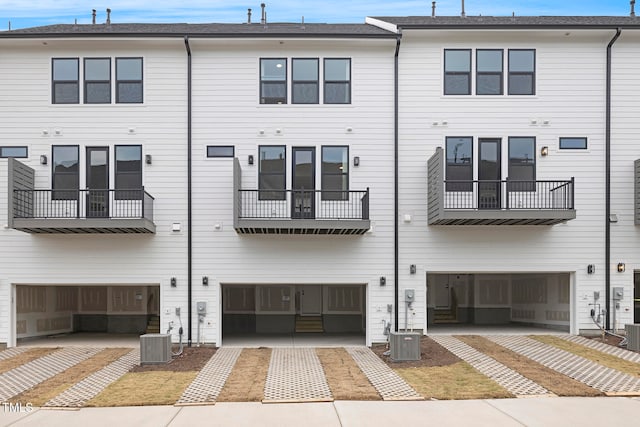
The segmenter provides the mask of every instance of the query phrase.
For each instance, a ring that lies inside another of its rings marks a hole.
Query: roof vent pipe
[[[432,17],[435,17],[436,15],[436,1],[432,1]]]
[[[464,0],[461,0],[462,5],[461,16],[464,17],[466,16],[465,9],[465,7]]]
[[[261,8],[262,12],[261,13],[261,24],[266,24],[266,14],[265,9],[266,5],[265,3],[261,3]]]
[[[95,25],[96,23],[96,10],[94,9],[92,9],[92,24]]]
[[[247,23],[250,24],[251,24],[251,19],[252,9],[250,8],[248,8],[247,17]]]
[[[636,1],[635,0],[631,0],[630,3],[631,10],[630,12],[630,16],[634,17],[636,16],[635,11],[635,5]]]
[[[109,8],[106,9],[107,16],[106,21],[106,25],[110,25],[111,23],[111,17],[110,19],[111,9]]]

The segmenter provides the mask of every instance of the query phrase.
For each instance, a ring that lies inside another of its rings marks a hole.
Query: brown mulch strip
[[[391,367],[395,369],[397,368],[422,367],[445,366],[452,365],[462,360],[436,342],[425,336],[422,336],[420,344],[421,360],[417,361],[408,361],[398,362],[394,361],[388,356],[382,354],[388,349],[386,345],[376,345],[372,346],[372,350],[386,363]]]
[[[16,402],[29,402],[34,406],[40,406],[93,373],[101,369],[119,358],[131,350],[127,348],[109,348],[100,352],[94,356],[82,362],[49,379],[29,390],[10,399]]]
[[[601,392],[580,382],[544,366],[530,359],[509,350],[480,336],[455,336],[459,339],[479,351],[491,357],[499,362],[549,390],[559,396],[603,396]]]
[[[328,385],[335,400],[381,400],[380,396],[364,374],[360,369],[354,360],[344,348],[317,348],[316,353],[323,368]]]
[[[26,351],[11,358],[0,361],[0,374],[11,370],[21,366],[36,359],[43,357],[54,352],[60,348],[34,348]]]
[[[263,400],[264,396],[264,388],[266,381],[272,350],[268,348],[244,348],[241,353],[216,401],[219,402],[259,402]]]
[[[201,370],[204,366],[215,353],[217,349],[210,347],[188,347],[184,346],[182,355],[173,358],[169,363],[163,364],[147,365],[141,366],[135,365],[129,372],[135,373],[136,372],[163,371],[178,372],[184,372],[197,371]],[[173,348],[174,353],[178,351],[178,348]]]

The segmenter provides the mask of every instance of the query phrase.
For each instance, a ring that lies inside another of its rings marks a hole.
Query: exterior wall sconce
[[[40,158],[40,164],[43,165],[47,165],[47,160],[48,160],[46,155],[41,155]]]
[[[360,160],[359,156],[355,156],[353,159],[353,165],[357,167],[358,166],[360,165]]]
[[[381,276],[380,279],[380,286],[385,286],[386,284],[386,278],[385,276]]]
[[[249,165],[253,165],[254,163],[254,157],[253,155],[249,155],[248,158],[248,163]]]
[[[543,146],[541,149],[541,156],[545,157],[546,156],[548,155],[549,151],[549,150],[548,146]]]
[[[202,279],[202,285],[204,286],[208,286],[209,281],[208,280],[208,276],[203,276]]]
[[[587,274],[594,274],[595,272],[595,265],[593,264],[589,264],[587,267]]]
[[[416,274],[417,268],[415,264],[411,264],[410,267],[410,274]]]
[[[145,157],[145,162],[147,165],[151,165],[152,163],[152,156],[150,154],[146,154]]]
[[[170,283],[171,287],[177,287],[177,279],[174,277],[173,276],[170,280]]]
[[[617,266],[617,271],[620,273],[624,273],[626,268],[626,267],[625,263],[618,263]]]

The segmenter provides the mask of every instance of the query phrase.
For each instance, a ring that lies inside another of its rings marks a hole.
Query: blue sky
[[[73,24],[76,19],[79,24],[91,24],[91,8],[98,11],[98,23],[104,22],[106,18],[106,8],[112,8],[112,23],[153,22],[157,23],[184,22],[192,23],[211,22],[241,23],[246,21],[247,8],[252,8],[254,22],[260,20],[260,0],[254,0],[54,0],[0,0],[0,30],[7,30],[10,20],[12,29],[61,23]],[[263,0],[267,5],[267,17],[269,22],[299,22],[304,15],[305,22],[343,23],[363,23],[366,16],[431,15],[431,0]],[[486,15],[501,16],[510,15],[514,12],[518,15],[628,15],[630,10],[629,0],[465,0],[466,15]],[[438,0],[437,5],[437,15],[459,15],[461,10],[461,0]],[[640,16],[640,1],[638,5]]]

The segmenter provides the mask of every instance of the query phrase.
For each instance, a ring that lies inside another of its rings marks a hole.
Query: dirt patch
[[[316,353],[322,365],[328,385],[335,400],[381,400],[380,396],[364,374],[360,369],[354,360],[344,348],[317,348]]]
[[[259,402],[263,400],[264,396],[264,388],[266,381],[271,354],[272,350],[268,348],[259,348],[255,349],[243,349],[234,366],[225,384],[216,401],[221,402]]]
[[[559,396],[601,396],[603,393],[578,381],[568,377],[542,365],[530,359],[509,350],[480,336],[455,336],[459,339],[479,351],[489,356],[508,367]]]
[[[458,357],[428,337],[422,336],[420,344],[421,360],[415,361],[406,361],[398,362],[394,361],[388,356],[382,354],[389,349],[384,344],[372,346],[372,350],[386,363],[392,368],[396,369],[416,367],[448,366],[462,361]]]
[[[444,400],[508,398],[515,397],[498,384],[482,374],[465,362],[460,362],[444,366],[419,367],[396,369],[395,371],[419,393],[427,399]]]
[[[139,366],[135,366],[129,371],[133,373],[157,371],[176,372],[184,372],[197,371],[201,370],[204,366],[215,353],[217,349],[210,347],[184,347],[182,355],[173,358],[168,364],[160,364]],[[177,352],[178,348],[172,351]]]
[[[181,396],[184,391],[196,377],[198,372],[152,371],[144,372],[128,373],[110,385],[100,394],[88,402],[86,406],[97,407],[130,406],[165,405],[173,405]]]
[[[109,348],[82,362],[45,381],[33,388],[23,393],[12,398],[11,400],[17,402],[29,402],[36,406],[41,406],[48,401],[58,395],[78,382],[116,360],[130,351],[130,349],[116,348]]]
[[[60,348],[33,348],[26,351],[8,359],[0,361],[0,374],[11,370],[21,366],[36,359],[43,357],[54,352]]]
[[[622,340],[623,339],[615,336],[605,335],[604,339],[600,334],[599,336],[584,337],[587,338],[592,339],[596,341],[601,342],[608,344],[612,346],[619,347],[619,344]]]

